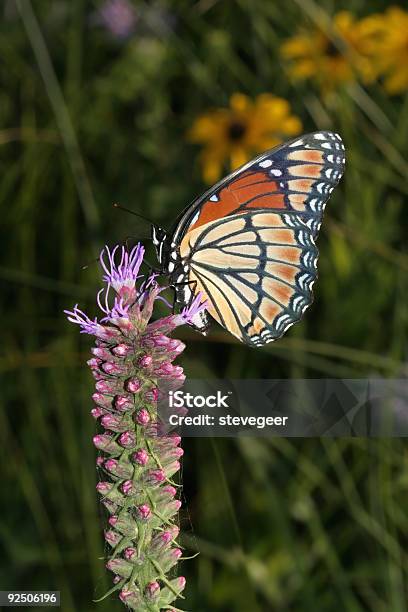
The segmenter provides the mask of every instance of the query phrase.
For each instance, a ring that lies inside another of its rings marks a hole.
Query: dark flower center
[[[329,39],[325,50],[325,54],[330,57],[337,57],[341,54],[339,50],[339,47],[335,44],[333,40]]]
[[[237,141],[241,139],[245,133],[247,128],[245,124],[239,121],[235,120],[229,124],[228,129],[228,136],[229,140],[233,141]]]

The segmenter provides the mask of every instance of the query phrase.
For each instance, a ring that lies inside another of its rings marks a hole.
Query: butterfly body
[[[155,225],[151,233],[161,269],[175,290],[176,302],[182,307],[188,305],[199,292],[209,301],[208,314],[242,341],[253,346],[261,346],[281,336],[292,325],[299,320],[313,299],[311,290],[317,276],[317,264],[318,252],[314,242],[321,224],[325,204],[344,171],[344,147],[339,135],[329,132],[316,132],[294,140],[264,153],[228,176],[202,195],[182,212],[169,235]],[[199,331],[206,334],[211,318],[204,311],[192,324]]]

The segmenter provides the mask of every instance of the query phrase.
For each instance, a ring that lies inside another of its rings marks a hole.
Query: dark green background
[[[188,346],[180,361],[189,377],[250,378],[405,376],[407,347],[407,153],[408,99],[402,95],[389,98],[378,83],[365,90],[357,83],[324,100],[311,83],[291,84],[278,55],[279,44],[303,23],[311,23],[318,7],[331,14],[346,6],[360,17],[368,13],[367,3],[357,0],[344,3],[258,0],[244,1],[134,1],[139,17],[133,37],[118,42],[105,30],[91,24],[98,2],[22,0],[22,16],[13,1],[3,1],[0,8],[0,169],[2,317],[0,444],[1,452],[0,589],[61,589],[63,612],[123,609],[115,598],[96,605],[91,600],[105,591],[110,579],[103,566],[102,515],[97,505],[95,455],[91,442],[96,427],[90,416],[92,381],[86,366],[91,339],[68,325],[61,311],[78,301],[93,316],[99,279],[97,265],[81,270],[107,241],[111,245],[129,236],[146,237],[148,226],[110,206],[117,201],[167,226],[187,203],[204,188],[197,160],[199,150],[186,142],[185,133],[197,116],[209,108],[226,106],[231,93],[238,91],[254,96],[267,91],[287,98],[307,131],[332,127],[341,133],[346,144],[348,165],[345,178],[330,201],[319,241],[321,277],[315,287],[315,301],[302,323],[291,329],[284,339],[259,351],[238,344],[216,326],[206,341],[186,328],[179,333]],[[322,440],[249,439],[237,440],[185,439],[183,525],[186,554],[201,553],[180,568],[187,577],[186,600],[179,605],[193,612],[340,611],[406,612],[407,608],[407,523],[408,454],[403,440],[350,439]],[[388,2],[370,2],[370,11],[386,9]]]

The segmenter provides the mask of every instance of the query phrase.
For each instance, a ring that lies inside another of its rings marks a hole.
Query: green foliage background
[[[188,347],[181,361],[189,377],[250,378],[405,376],[407,343],[407,165],[408,97],[388,97],[379,84],[365,90],[356,82],[327,102],[311,84],[290,83],[278,56],[279,43],[320,9],[330,14],[345,7],[362,17],[369,11],[364,0],[316,3],[309,1],[133,0],[139,16],[135,33],[128,41],[116,41],[106,30],[93,26],[91,16],[99,4],[83,0],[19,2],[6,0],[0,9],[0,168],[2,319],[0,442],[1,454],[0,589],[60,589],[63,612],[122,610],[115,598],[92,604],[110,585],[103,563],[102,521],[96,498],[95,452],[90,442],[96,426],[90,416],[92,381],[85,364],[90,342],[67,324],[61,310],[78,302],[92,314],[98,282],[97,265],[81,270],[107,241],[110,245],[130,235],[146,237],[146,225],[111,209],[115,200],[167,226],[187,203],[203,189],[195,147],[186,143],[185,132],[197,115],[211,107],[225,106],[235,90],[253,96],[266,91],[288,98],[306,130],[334,128],[344,137],[348,162],[346,176],[330,201],[320,239],[320,273],[315,302],[304,320],[273,346],[255,351],[239,345],[217,328],[205,342],[190,330],[182,331]],[[397,439],[243,439],[185,439],[183,528],[186,553],[200,551],[200,556],[181,567],[188,580],[184,608],[196,612],[407,611],[407,508],[408,460],[406,443]],[[387,1],[375,0],[369,10],[385,10]]]

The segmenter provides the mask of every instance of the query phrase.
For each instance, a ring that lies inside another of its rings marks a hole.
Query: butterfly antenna
[[[91,261],[86,264],[81,266],[81,271],[83,271],[89,268],[91,264],[92,265],[93,265],[98,262],[99,262],[99,258],[97,258]]]
[[[131,214],[140,218],[144,220],[149,223],[149,224],[154,225],[154,224],[151,220],[144,216],[139,213],[137,213],[132,210],[122,206],[119,204],[114,202],[113,207],[121,210]]]

